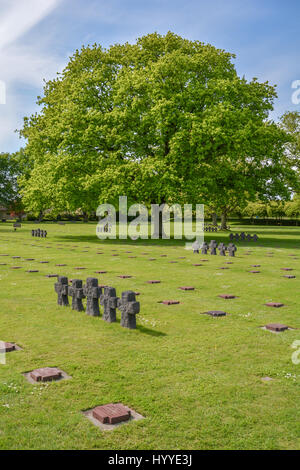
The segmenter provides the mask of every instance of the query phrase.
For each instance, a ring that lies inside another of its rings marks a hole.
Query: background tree
[[[300,112],[296,111],[288,111],[281,116],[280,120],[280,124],[284,131],[288,133],[291,138],[286,145],[286,154],[291,167],[297,171],[300,177]]]
[[[18,199],[18,193],[17,178],[20,172],[17,160],[14,154],[4,153],[0,153],[0,204],[8,208]]]

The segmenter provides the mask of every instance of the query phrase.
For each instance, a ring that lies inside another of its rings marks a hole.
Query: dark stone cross
[[[253,236],[253,240],[254,242],[258,241],[258,237],[257,234],[254,234]]]
[[[118,303],[117,307],[121,312],[121,326],[131,329],[136,329],[136,316],[140,311],[140,303],[136,301],[136,297],[135,292],[131,291],[122,292],[122,298],[118,299]]]
[[[234,237],[234,234],[232,233],[230,233],[229,236],[230,241],[233,241]]]
[[[72,286],[68,286],[68,295],[73,297],[72,298],[72,309],[78,311],[84,311],[82,300],[85,297],[82,284],[82,280],[74,279],[72,279]]]
[[[249,233],[246,238],[247,238],[247,241],[251,241],[252,239],[252,237]]]
[[[212,255],[216,255],[217,243],[215,240],[211,240],[209,246],[210,250],[210,254]]]
[[[235,257],[235,252],[237,251],[237,247],[233,244],[235,243],[229,243],[228,248],[228,252],[230,257]]]
[[[116,289],[112,287],[105,286],[104,289],[104,294],[101,294],[100,299],[100,304],[104,306],[103,320],[107,321],[108,322],[116,322],[116,311],[118,299],[116,295]]]
[[[243,242],[245,239],[245,233],[243,232],[241,232],[240,237]]]
[[[225,243],[220,243],[218,247],[219,253],[222,256],[226,256],[226,251],[227,247],[223,244]]]
[[[200,245],[197,239],[192,245],[193,253],[199,253]]]
[[[203,254],[207,254],[208,248],[209,248],[207,242],[203,242],[201,246],[201,253]]]
[[[99,279],[90,277],[91,278],[87,278],[86,283],[83,288],[83,292],[87,300],[86,309],[86,314],[92,316],[100,316],[99,304],[99,300],[100,296],[102,293],[102,289],[98,285],[98,280]]]
[[[236,241],[239,241],[239,235],[237,232],[234,237]]]
[[[63,306],[67,306],[69,305],[68,294],[68,278],[64,276],[59,276],[57,281],[54,286],[55,290],[58,295],[57,304]]]

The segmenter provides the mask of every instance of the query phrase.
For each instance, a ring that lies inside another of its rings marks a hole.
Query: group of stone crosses
[[[254,242],[258,241],[258,237],[255,233],[252,237],[249,233],[247,236],[244,232],[241,232],[240,236],[237,232],[235,235],[232,233],[230,233],[229,237],[230,241],[233,241],[234,239],[237,241],[256,241]]]
[[[208,225],[209,226],[204,226],[204,231],[213,232],[217,232],[220,227],[216,226]]]
[[[30,231],[32,232],[32,237],[39,237],[46,238],[47,236],[47,232],[46,230],[36,229],[38,230],[34,230]]]
[[[219,254],[222,256],[226,256],[226,252],[227,250],[230,257],[234,257],[237,250],[237,247],[233,244],[235,243],[229,243],[227,247],[223,242],[219,243],[219,246],[216,241],[217,240],[211,240],[209,244],[207,242],[203,242],[201,246],[200,247],[200,243],[196,240],[192,245],[193,252],[198,254],[200,249],[201,250],[201,254],[208,254],[208,250],[209,250],[211,255],[217,255],[217,249],[219,250]]]
[[[64,276],[58,276],[58,280],[55,284],[55,290],[58,296],[57,303],[62,306],[69,306],[69,301],[68,296],[72,297],[72,309],[78,311],[85,311],[82,300],[86,297],[86,314],[92,316],[100,316],[99,300],[104,310],[102,319],[110,323],[116,322],[116,309],[121,310],[121,326],[131,329],[136,329],[136,316],[140,311],[140,303],[136,301],[136,294],[132,291],[128,291],[122,292],[121,298],[117,297],[115,288],[107,286],[104,287],[104,292],[98,284],[98,278],[87,278],[85,286],[81,280],[73,278],[71,287],[68,284],[68,278]]]

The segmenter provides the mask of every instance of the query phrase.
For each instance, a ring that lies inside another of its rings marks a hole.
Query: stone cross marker
[[[72,298],[72,309],[78,311],[84,311],[82,300],[85,297],[82,285],[82,280],[74,279],[72,280],[72,284],[71,288],[69,285],[68,290],[68,295],[73,297]]]
[[[239,235],[237,232],[234,237],[236,241],[239,241]]]
[[[218,247],[219,253],[222,256],[226,256],[226,245],[225,247],[224,243],[220,243]]]
[[[108,322],[116,322],[116,313],[117,303],[118,299],[116,295],[116,290],[115,288],[106,286],[105,288],[104,286],[104,294],[101,294],[100,299],[100,304],[104,306],[103,320],[107,321]]]
[[[193,252],[195,253],[199,253],[200,245],[197,239],[192,245]]]
[[[98,280],[99,279],[90,277],[91,278],[87,278],[86,283],[83,288],[83,292],[85,296],[87,299],[86,309],[86,313],[87,315],[96,316],[100,316],[99,304],[99,300],[100,296],[102,293],[102,289],[98,285]]]
[[[247,241],[251,241],[252,239],[251,235],[249,233],[246,237]]]
[[[59,276],[57,281],[54,286],[55,290],[58,295],[57,304],[63,306],[67,306],[69,305],[68,294],[68,278],[64,276]]]
[[[257,234],[254,234],[253,236],[253,240],[254,242],[258,241],[258,237]]]
[[[216,255],[217,244],[216,240],[211,240],[209,246],[210,250],[210,254],[212,255]]]
[[[207,254],[208,248],[209,248],[207,242],[203,242],[201,246],[201,253],[203,254]]]
[[[230,241],[233,241],[234,237],[234,234],[232,233],[230,233],[229,236]]]
[[[245,239],[245,233],[243,232],[241,232],[240,237],[243,242]]]
[[[140,311],[140,303],[136,301],[136,297],[135,292],[131,291],[122,292],[122,298],[118,300],[118,309],[121,310],[121,326],[131,329],[136,329],[136,316]]]
[[[230,257],[235,257],[235,252],[237,251],[237,247],[232,243],[229,243],[228,248],[228,252]]]

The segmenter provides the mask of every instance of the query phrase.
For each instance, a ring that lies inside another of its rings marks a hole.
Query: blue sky
[[[0,151],[16,151],[22,144],[14,130],[22,126],[23,116],[29,115],[37,110],[36,97],[42,93],[43,81],[55,77],[56,73],[62,70],[75,50],[83,45],[98,43],[106,47],[114,43],[133,42],[139,37],[155,31],[163,35],[169,30],[188,39],[201,41],[237,54],[235,62],[238,73],[249,79],[256,77],[261,81],[268,81],[272,84],[277,84],[278,97],[272,117],[276,119],[287,110],[300,110],[300,104],[292,104],[292,82],[300,79],[300,66],[299,62],[300,44],[299,26],[300,12],[300,0],[217,0],[211,1],[203,0],[17,0],[0,0],[0,85],[6,84],[6,104],[0,104]]]

